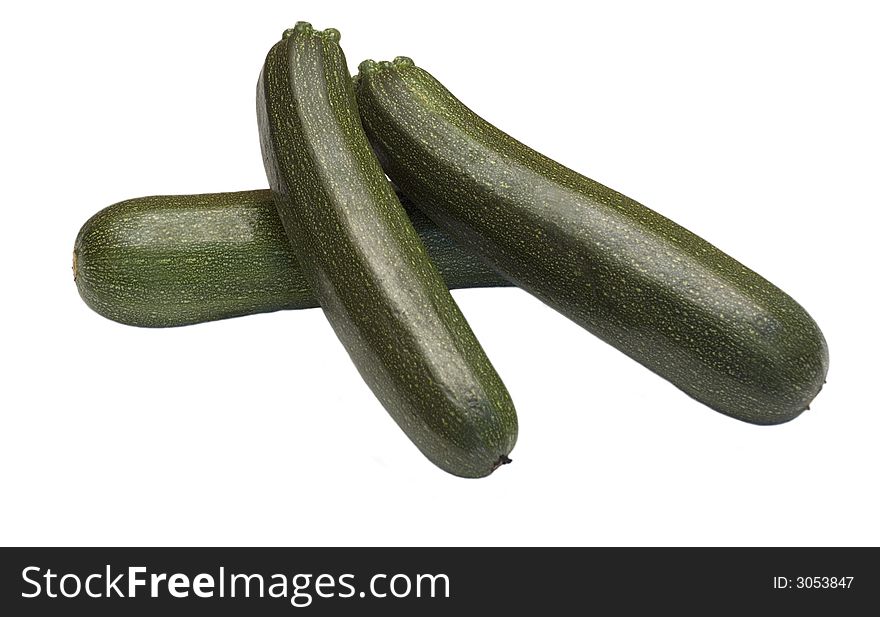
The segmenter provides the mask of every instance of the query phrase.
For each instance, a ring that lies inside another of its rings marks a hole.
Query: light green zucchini
[[[79,292],[86,304],[103,316],[125,324],[144,327],[173,327],[278,310],[314,308],[319,305],[304,277],[283,228],[269,190],[191,195],[152,196],[127,200],[105,208],[89,219],[79,231],[74,246],[74,278]],[[509,283],[458,246],[401,196],[415,229],[449,288],[505,286]]]

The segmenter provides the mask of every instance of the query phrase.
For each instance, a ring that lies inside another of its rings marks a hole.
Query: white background
[[[2,229],[2,428],[0,432],[0,540],[3,544],[278,545],[878,545],[880,446],[877,316],[879,111],[877,16],[867,3],[741,2],[713,8],[702,2],[347,3],[311,2],[5,3],[0,17]],[[78,297],[71,275],[71,246],[81,224],[100,207],[134,196],[265,188],[255,117],[255,83],[265,54],[284,29],[299,20],[339,29],[352,72],[361,59],[409,55],[481,115],[529,145],[669,216],[778,284],[806,307],[826,333],[832,359],[827,386],[807,413],[787,425],[759,428],[716,414],[518,289],[458,291],[456,298],[516,401],[521,426],[513,463],[484,480],[460,480],[433,467],[402,434],[362,381],[319,310],[279,313],[163,331],[120,326],[91,312]]]

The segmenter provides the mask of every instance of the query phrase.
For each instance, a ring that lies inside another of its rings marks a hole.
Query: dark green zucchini
[[[761,425],[789,421],[806,409],[823,384],[829,363],[826,343],[814,320],[787,294],[693,233],[633,200],[555,162],[510,137],[472,112],[429,74],[405,57],[391,62],[363,62],[357,81],[357,97],[363,125],[390,179],[454,239],[480,256],[507,278],[666,379],[697,400],[729,416]]]
[[[129,325],[148,327],[173,327],[270,311],[318,307],[317,303],[299,267],[278,215],[269,190],[194,195],[141,197],[111,205],[90,218],[79,231],[74,247],[74,277],[81,297],[94,310],[107,318]],[[450,288],[505,286],[509,283],[448,239],[433,223],[400,196],[417,232]]]
[[[483,477],[506,461],[517,436],[517,418],[508,393],[451,296],[368,143],[359,120],[351,78],[335,30],[316,31],[308,24],[300,23],[269,51],[257,87],[257,106],[263,157],[276,207],[309,285],[360,373],[393,418],[430,461],[450,473],[465,477]]]

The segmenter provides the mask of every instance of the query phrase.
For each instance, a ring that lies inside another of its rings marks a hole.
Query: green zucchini
[[[759,425],[789,421],[806,409],[824,383],[828,365],[827,345],[817,325],[802,307],[780,289],[683,227],[625,196],[555,162],[510,137],[471,111],[430,75],[405,57],[391,62],[363,62],[357,81],[357,98],[363,125],[390,179],[454,239],[477,254],[508,279],[666,379],[693,398],[724,414]]]
[[[277,310],[314,308],[319,305],[302,273],[283,228],[269,190],[195,195],[139,197],[109,206],[90,218],[79,231],[74,246],[74,277],[80,295],[89,307],[109,319],[133,326],[152,327],[172,327]],[[452,241],[403,197],[399,196],[429,253],[450,288],[505,286],[510,284]]]
[[[277,209],[309,285],[360,373],[392,417],[427,458],[450,474],[482,478],[507,461],[517,436],[517,419],[510,396],[451,296],[368,143],[358,117],[353,86],[336,30],[315,31],[308,23],[298,23],[269,51],[257,87],[257,107],[263,158]]]

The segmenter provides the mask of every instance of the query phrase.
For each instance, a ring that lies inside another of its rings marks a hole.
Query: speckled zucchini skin
[[[453,238],[482,257],[505,277],[666,379],[697,400],[722,413],[755,424],[774,424],[790,420],[803,412],[822,387],[828,367],[827,344],[813,319],[787,294],[693,233],[633,200],[555,162],[510,137],[472,112],[429,74],[405,57],[391,62],[363,62],[357,81],[357,96],[363,125],[390,179]]]
[[[318,31],[302,22],[287,32],[268,54],[258,83],[257,106],[263,157],[276,207],[312,290],[362,376],[399,426],[431,461],[449,473],[465,477],[484,477],[506,461],[517,437],[517,418],[508,393],[452,298],[370,148],[358,116],[350,74],[335,30]]]
[[[319,305],[303,275],[281,223],[269,190],[192,195],[154,196],[132,199],[109,206],[90,218],[79,231],[74,246],[74,278],[81,297],[96,312],[114,321],[140,327],[173,327],[278,310],[311,308]],[[399,196],[428,252],[450,288],[506,286],[511,284],[455,244],[403,196]]]

